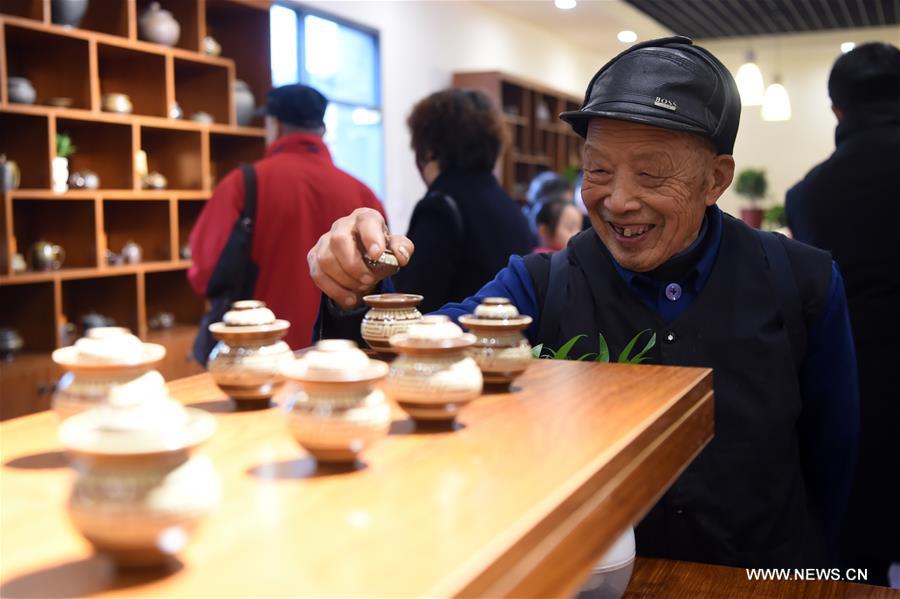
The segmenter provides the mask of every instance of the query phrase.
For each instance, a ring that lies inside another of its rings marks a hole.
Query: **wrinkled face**
[[[584,151],[584,176],[582,196],[594,229],[618,263],[627,269],[638,272],[653,270],[687,247],[697,238],[706,208],[714,203],[731,182],[735,165],[731,156],[717,155],[710,145],[697,136],[641,124],[602,118],[590,121]]]

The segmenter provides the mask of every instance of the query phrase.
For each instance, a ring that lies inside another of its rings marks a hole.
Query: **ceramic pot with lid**
[[[414,420],[452,422],[463,407],[481,394],[483,383],[482,374],[474,360],[466,352],[476,341],[475,335],[465,333],[444,315],[429,315],[410,325],[407,332],[390,338],[391,345],[400,355],[390,365],[387,388],[390,395]]]
[[[181,32],[180,25],[170,11],[162,9],[159,2],[153,2],[141,15],[139,19],[139,27],[141,39],[167,46],[174,46],[178,41]]]
[[[209,438],[217,428],[214,416],[202,410],[184,407],[161,392],[148,393],[136,382],[115,387],[107,404],[71,417],[60,426],[59,437],[77,474],[68,504],[69,515],[74,525],[97,551],[110,555],[120,567],[153,567],[162,565],[185,546],[197,525],[221,499],[220,482],[211,461],[206,456],[191,456],[194,449]]]
[[[38,241],[30,248],[31,265],[33,270],[42,271],[56,270],[61,268],[65,260],[66,254],[64,249],[59,245],[44,241]]]
[[[531,346],[522,333],[532,322],[532,317],[520,315],[515,305],[507,298],[487,297],[475,309],[474,314],[464,315],[459,318],[459,322],[476,336],[476,342],[469,351],[481,370],[486,384],[508,386],[516,378],[523,373],[532,360]]]
[[[278,401],[285,407],[289,429],[295,440],[319,461],[345,463],[354,462],[363,449],[387,434],[391,423],[390,409],[381,390],[374,387],[376,383],[386,377],[389,368],[386,363],[368,358],[352,341],[333,339],[320,341],[299,359],[285,365],[282,370],[288,381]]]
[[[248,126],[253,119],[255,108],[255,99],[247,83],[238,79],[233,83],[233,101],[234,101],[237,124],[241,126]]]
[[[421,320],[422,314],[418,311],[417,306],[424,299],[421,295],[397,293],[366,295],[363,300],[370,308],[363,318],[361,325],[361,336],[371,348],[379,352],[394,353],[389,342],[391,336],[406,332],[411,324]]]
[[[219,388],[237,402],[243,404],[268,405],[271,397],[284,380],[281,370],[282,366],[294,358],[291,349],[282,339],[289,329],[290,322],[276,318],[263,302],[254,300],[244,300],[233,303],[231,310],[224,315],[223,321],[209,325],[209,330],[219,341],[210,354],[208,369]]]
[[[154,368],[165,358],[166,350],[164,346],[151,343],[144,343],[123,327],[95,327],[87,330],[84,337],[76,341],[74,345],[55,350],[52,355],[52,360],[66,371],[58,383],[52,399],[52,406],[61,421],[86,410],[106,404],[115,388],[123,385],[142,396],[168,396],[163,376]]]
[[[15,329],[4,327],[0,327],[0,360],[9,361],[14,360],[16,355],[20,352],[24,344],[23,339]]]
[[[8,78],[7,85],[8,94],[10,102],[24,104],[33,104],[36,99],[36,91],[29,78],[12,76]]]

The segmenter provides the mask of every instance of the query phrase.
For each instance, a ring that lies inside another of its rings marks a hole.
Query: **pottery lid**
[[[389,340],[391,345],[401,350],[432,349],[457,349],[467,347],[475,343],[475,336],[463,332],[461,328],[444,315],[427,315],[420,320],[411,324],[406,333],[394,335]]]
[[[386,308],[400,308],[415,307],[424,300],[423,295],[399,293],[384,293],[363,296],[363,300],[369,307]]]
[[[389,276],[395,274],[400,268],[398,260],[390,249],[385,249],[381,256],[376,260],[371,260],[364,253],[363,257],[366,264],[377,276]]]
[[[304,352],[301,358],[294,360],[282,367],[282,373],[290,379],[301,382],[360,382],[377,380],[387,375],[388,365],[381,361],[371,359],[352,341],[340,339],[320,340],[315,346]]]
[[[532,320],[530,316],[520,315],[517,308],[508,298],[500,297],[487,297],[482,300],[481,304],[476,307],[473,314],[464,315],[459,318],[460,323],[469,328],[483,328],[516,330],[524,328],[531,324]]]
[[[112,367],[148,366],[162,360],[166,354],[166,347],[152,343],[145,343],[135,336],[126,327],[94,327],[87,330],[84,337],[77,340],[74,345],[55,350],[52,355],[53,362],[67,368],[91,368],[102,369]]]
[[[175,451],[195,446],[209,438],[216,429],[215,418],[209,413],[193,408],[186,408],[178,402],[170,399],[162,377],[158,372],[149,372],[133,381],[113,387],[110,391],[107,402],[98,407],[73,416],[62,423],[59,430],[60,441],[69,450],[86,453],[109,455],[131,455]]]
[[[267,308],[264,302],[256,300],[241,300],[233,303],[230,310],[226,312],[223,318],[223,322],[229,326],[249,326],[268,325],[274,323],[276,319],[274,314],[271,310]]]

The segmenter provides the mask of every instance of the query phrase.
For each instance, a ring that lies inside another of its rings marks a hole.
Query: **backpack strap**
[[[565,305],[567,293],[568,247],[552,254],[550,261],[548,284],[544,298],[543,305],[540,315],[540,320],[537,339],[545,343],[558,338],[562,312]]]
[[[244,188],[244,204],[240,215],[242,225],[248,233],[252,234],[253,225],[255,220],[256,213],[257,193],[257,179],[253,165],[244,163],[240,167],[243,176]]]
[[[807,334],[801,297],[796,278],[780,235],[776,233],[756,230],[773,277],[776,292],[783,307],[783,316],[785,326],[790,342],[795,365],[798,369],[803,363],[807,348]]]

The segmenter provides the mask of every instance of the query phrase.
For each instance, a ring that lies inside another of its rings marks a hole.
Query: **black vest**
[[[592,229],[583,232],[570,241],[566,302],[556,339],[537,339],[555,349],[576,335],[587,334],[570,353],[571,357],[597,351],[598,332],[605,336],[613,360],[635,334],[649,328],[658,335],[649,363],[713,368],[715,402],[715,437],[637,527],[637,548],[640,555],[745,567],[811,567],[823,564],[824,548],[819,520],[812,513],[805,491],[798,440],[798,423],[802,408],[798,373],[774,280],[757,234],[741,222],[723,214],[721,243],[713,270],[698,297],[674,322],[666,323],[636,295],[616,271],[611,256]],[[826,253],[785,239],[785,246],[797,283],[808,325],[824,311],[831,278],[831,259]],[[525,259],[541,302],[549,275],[548,260],[531,257]],[[639,350],[649,337],[645,335],[637,346]]]

